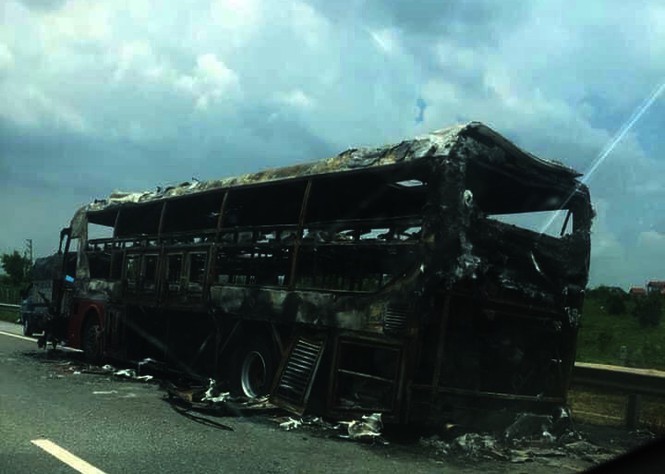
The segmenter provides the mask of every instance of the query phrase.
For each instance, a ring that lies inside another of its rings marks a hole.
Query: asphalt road
[[[220,425],[199,423],[175,411],[156,384],[127,381],[109,375],[74,373],[70,355],[62,353],[49,359],[33,342],[0,334],[0,473],[70,473],[75,471],[31,442],[38,439],[47,439],[104,472],[182,473],[187,472],[437,472],[443,466],[433,460],[396,452],[393,446],[371,446],[312,435],[302,430],[284,431],[266,415],[247,417],[214,417],[209,419]],[[19,333],[19,326],[0,323],[0,331]]]
[[[252,416],[184,416],[165,400],[164,391],[156,384],[122,379],[109,374],[77,372],[83,365],[78,355],[61,350],[50,354],[37,348],[35,340],[8,336],[7,332],[20,334],[20,326],[0,322],[0,473],[72,473],[74,469],[35,444],[34,440],[47,440],[90,465],[80,472],[138,472],[153,473],[212,472],[272,473],[289,472],[479,472],[572,472],[591,466],[588,461],[559,459],[554,463],[548,460],[517,464],[506,462],[447,460],[423,450],[420,444],[404,444],[370,445],[337,439],[336,434],[305,428],[283,431],[273,419],[280,413],[263,413]]]

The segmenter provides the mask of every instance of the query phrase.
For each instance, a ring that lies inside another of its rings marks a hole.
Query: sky
[[[558,160],[584,173],[641,104],[665,79],[665,3],[657,1],[520,1],[421,1],[331,0],[291,1],[234,0],[161,2],[150,0],[0,0],[0,252],[25,249],[25,239],[32,239],[36,256],[47,255],[57,249],[58,234],[78,207],[117,190],[136,191],[197,179],[212,179],[327,157],[351,147],[392,143],[462,122],[479,120],[538,156]],[[587,180],[597,215],[593,225],[590,285],[643,285],[648,279],[665,279],[665,97],[658,97]]]

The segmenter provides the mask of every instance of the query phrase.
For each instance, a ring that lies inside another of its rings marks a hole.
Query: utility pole
[[[26,252],[31,264],[33,263],[33,240],[31,239],[26,239]]]

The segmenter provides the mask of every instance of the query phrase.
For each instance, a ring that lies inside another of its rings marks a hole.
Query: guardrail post
[[[628,402],[626,410],[626,428],[633,430],[637,428],[639,423],[641,407],[641,395],[632,393],[628,397]]]

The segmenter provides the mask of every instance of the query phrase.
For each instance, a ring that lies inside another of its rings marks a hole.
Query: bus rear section
[[[381,290],[384,297],[368,296],[366,314],[375,315],[376,331],[320,330],[296,340],[282,366],[272,398],[277,402],[302,413],[307,399],[327,400],[326,411],[336,416],[372,411],[384,413],[384,419],[401,422],[437,423],[443,420],[485,421],[490,410],[553,412],[565,405],[575,356],[577,332],[588,273],[590,247],[589,240],[592,211],[587,188],[577,180],[578,175],[568,168],[533,157],[493,133],[479,129],[469,130],[455,152],[430,163],[432,167],[420,184],[427,188],[427,201],[421,209],[422,228],[419,232],[419,252],[412,261],[413,273],[406,272]],[[318,381],[312,381],[309,373],[320,364]],[[318,355],[325,346],[328,357]],[[309,391],[318,389],[319,393],[313,398]]]
[[[505,409],[550,412],[565,405],[576,353],[577,333],[588,276],[592,212],[588,191],[571,170],[526,154],[490,131],[476,130],[469,135],[458,153],[468,157],[456,180],[458,184],[448,201],[454,210],[438,222],[440,245],[431,246],[430,260],[434,261],[431,280],[442,284],[433,310],[424,317],[411,392],[411,405],[407,410],[411,419],[427,419],[431,413],[452,413],[467,418],[477,413],[482,418],[487,416],[487,410]],[[439,281],[433,274],[444,276]]]

